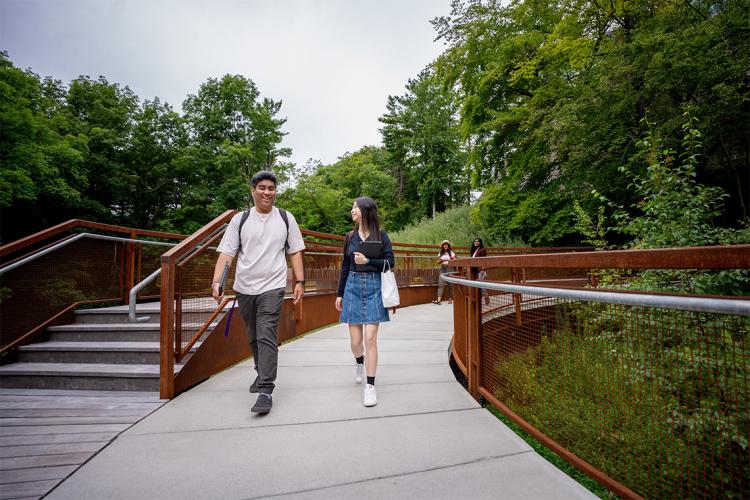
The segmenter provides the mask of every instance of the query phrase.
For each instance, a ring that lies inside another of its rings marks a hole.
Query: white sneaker
[[[377,403],[377,397],[376,393],[375,386],[370,384],[366,384],[364,388],[363,406],[368,407],[375,406]]]
[[[360,384],[363,382],[364,378],[363,379],[364,364],[355,363],[355,372],[354,381],[356,384]]]

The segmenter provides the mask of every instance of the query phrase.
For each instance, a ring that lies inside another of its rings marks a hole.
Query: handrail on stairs
[[[147,322],[150,318],[150,316],[145,316],[137,317],[136,309],[137,307],[137,296],[139,292],[154,281],[161,273],[163,269],[159,268],[130,289],[128,303],[129,307],[128,322]],[[213,237],[225,228],[226,224],[217,229],[206,237],[203,241],[204,242],[210,241]],[[188,253],[185,258],[193,252],[199,251],[199,249],[204,245],[201,243],[194,248],[191,253]],[[176,244],[168,244],[171,246],[176,246]]]
[[[0,292],[0,353],[4,354],[17,347],[33,341],[46,327],[66,320],[73,305],[112,303],[124,303],[128,301],[128,292],[134,281],[139,279],[142,266],[142,249],[146,246],[175,246],[167,240],[182,240],[186,235],[137,229],[74,219],[25,237],[0,247],[0,276],[4,282]],[[159,237],[162,241],[150,241]],[[95,234],[102,231],[109,234]]]

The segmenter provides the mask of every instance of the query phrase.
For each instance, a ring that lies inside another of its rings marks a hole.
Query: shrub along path
[[[592,498],[592,494],[542,458],[485,409],[481,408],[454,378],[447,361],[452,330],[452,307],[428,305],[400,309],[379,333],[380,360],[376,383],[379,402],[374,408],[362,406],[362,386],[353,383],[354,372],[346,324],[329,327],[281,346],[273,412],[263,417],[249,413],[255,398],[249,392],[251,361],[241,363],[182,394],[128,430],[54,490],[47,499],[150,498],[260,498],[264,497],[317,498]]]

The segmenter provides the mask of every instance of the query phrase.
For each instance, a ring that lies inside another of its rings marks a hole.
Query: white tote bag
[[[386,308],[390,308],[400,305],[400,300],[399,293],[394,273],[391,271],[389,263],[386,258],[383,271],[381,274],[381,290],[383,305]]]

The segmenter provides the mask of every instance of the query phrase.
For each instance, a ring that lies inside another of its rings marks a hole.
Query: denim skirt
[[[382,322],[389,321],[389,313],[383,306],[381,290],[381,272],[349,272],[342,301],[342,308],[339,320],[344,323],[355,324],[376,324]]]

